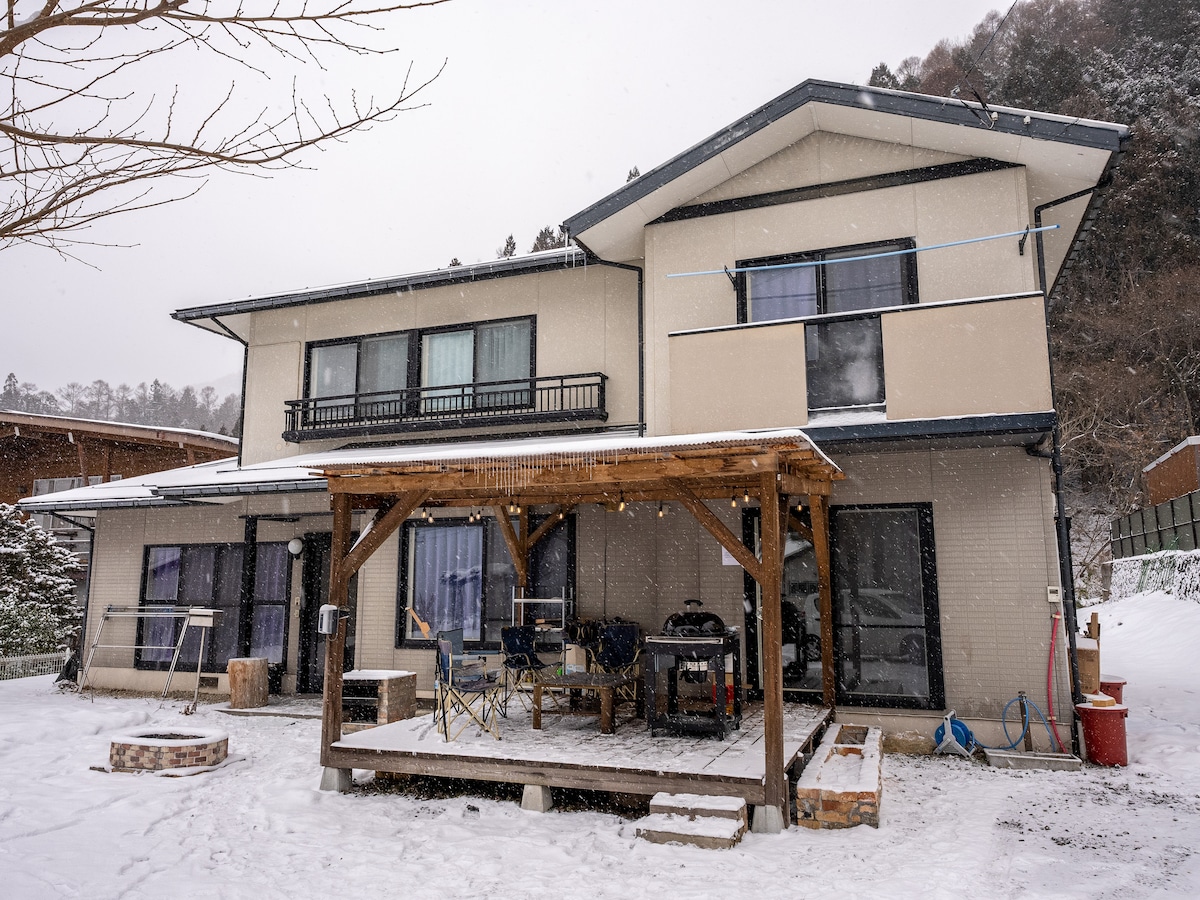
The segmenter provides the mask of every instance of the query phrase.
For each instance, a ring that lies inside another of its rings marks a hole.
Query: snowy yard
[[[0,683],[0,896],[7,898],[120,897],[307,898],[321,896],[430,898],[837,897],[1200,897],[1200,702],[1190,661],[1200,643],[1200,605],[1155,593],[1100,607],[1104,671],[1127,679],[1130,768],[1063,773],[1002,771],[956,758],[886,757],[881,827],[827,833],[795,828],[776,836],[752,834],[730,852],[655,845],[634,838],[634,821],[601,812],[524,813],[516,804],[471,797],[427,800],[405,793],[328,794],[316,790],[319,721],[231,717],[204,707],[185,720],[178,703],[59,694],[49,676]],[[185,779],[106,773],[89,769],[107,764],[109,734],[146,723],[224,729],[235,761],[216,771]]]

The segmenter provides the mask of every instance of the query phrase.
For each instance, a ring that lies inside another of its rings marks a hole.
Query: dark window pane
[[[906,257],[902,255],[871,259],[855,259],[850,262],[830,263],[831,260],[867,256],[901,249],[900,245],[885,245],[864,249],[826,254],[824,313],[848,312],[901,305],[906,302],[904,274],[907,266]]]
[[[364,398],[360,406],[360,414],[365,417],[394,417],[402,414],[403,391],[407,386],[409,343],[408,335],[394,335],[385,337],[365,338],[362,342],[359,366],[358,393],[371,395]]]
[[[927,650],[927,629],[918,512],[914,509],[879,509],[871,510],[837,510],[834,517],[833,583],[840,665],[838,675],[842,689],[855,694],[929,699],[930,691]]]
[[[878,405],[884,402],[883,355],[880,319],[873,317],[807,325],[805,330],[808,402],[810,410]]]
[[[748,314],[749,322],[759,322],[813,315],[818,312],[817,303],[816,269],[812,267],[752,271],[746,275]]]

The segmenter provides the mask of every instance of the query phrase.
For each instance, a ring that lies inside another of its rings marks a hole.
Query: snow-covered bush
[[[65,648],[70,637],[78,629],[80,612],[74,601],[74,584],[69,574],[79,568],[79,563],[72,553],[55,542],[52,536],[35,523],[24,519],[14,506],[0,503],[0,657],[53,652]]]
[[[1114,560],[1112,583],[1112,599],[1123,599],[1143,592],[1160,591],[1182,598],[1200,602],[1200,550],[1188,551],[1162,551],[1150,554]]]

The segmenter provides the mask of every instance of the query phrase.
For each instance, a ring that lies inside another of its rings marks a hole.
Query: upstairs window
[[[422,414],[431,415],[464,408],[528,406],[533,400],[529,380],[533,374],[534,319],[524,318],[425,330],[359,337],[308,345],[306,397],[312,399],[330,398],[317,407],[336,407],[349,418]],[[419,410],[415,391],[406,394],[406,389],[419,387]],[[403,408],[406,396],[412,409]]]
[[[915,259],[913,253],[903,253],[915,246],[911,239],[740,261],[737,267],[756,269],[739,275],[739,322],[761,322],[829,315],[840,318],[806,324],[805,333],[809,411],[837,409],[881,409],[885,402],[880,318],[868,311],[913,303],[917,300]]]

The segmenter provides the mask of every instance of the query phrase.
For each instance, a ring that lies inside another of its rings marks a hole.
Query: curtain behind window
[[[848,312],[902,305],[905,301],[904,274],[907,263],[902,255],[871,259],[862,259],[825,266],[825,313]],[[897,244],[880,246],[869,249],[826,254],[826,260],[835,260],[903,249]]]
[[[751,323],[814,315],[818,312],[817,303],[816,269],[812,267],[759,271],[746,273],[747,282],[748,318]]]
[[[144,602],[147,606],[174,606],[178,594],[181,559],[181,547],[152,547],[147,550],[147,565]],[[146,617],[143,621],[141,644],[167,648],[163,649],[145,649],[138,651],[140,659],[147,662],[169,662],[173,655],[173,646],[176,641],[176,620],[171,618]]]
[[[464,640],[480,641],[483,567],[483,527],[479,525],[453,525],[449,526],[417,526],[413,528],[410,549],[411,556],[409,586],[411,604],[417,615],[429,625],[432,633],[463,628]]]
[[[476,363],[478,381],[482,383],[491,382],[503,382],[509,379],[525,379],[514,383],[493,385],[487,389],[487,393],[478,399],[489,406],[529,405],[530,401],[528,379],[531,372],[531,343],[530,324],[527,320],[479,326],[477,334]]]
[[[423,388],[437,388],[448,385],[470,385],[474,379],[474,330],[452,331],[424,335],[421,362]],[[422,395],[422,410],[427,413],[458,409],[465,405],[464,398],[471,393],[471,387],[445,390],[423,390]]]

